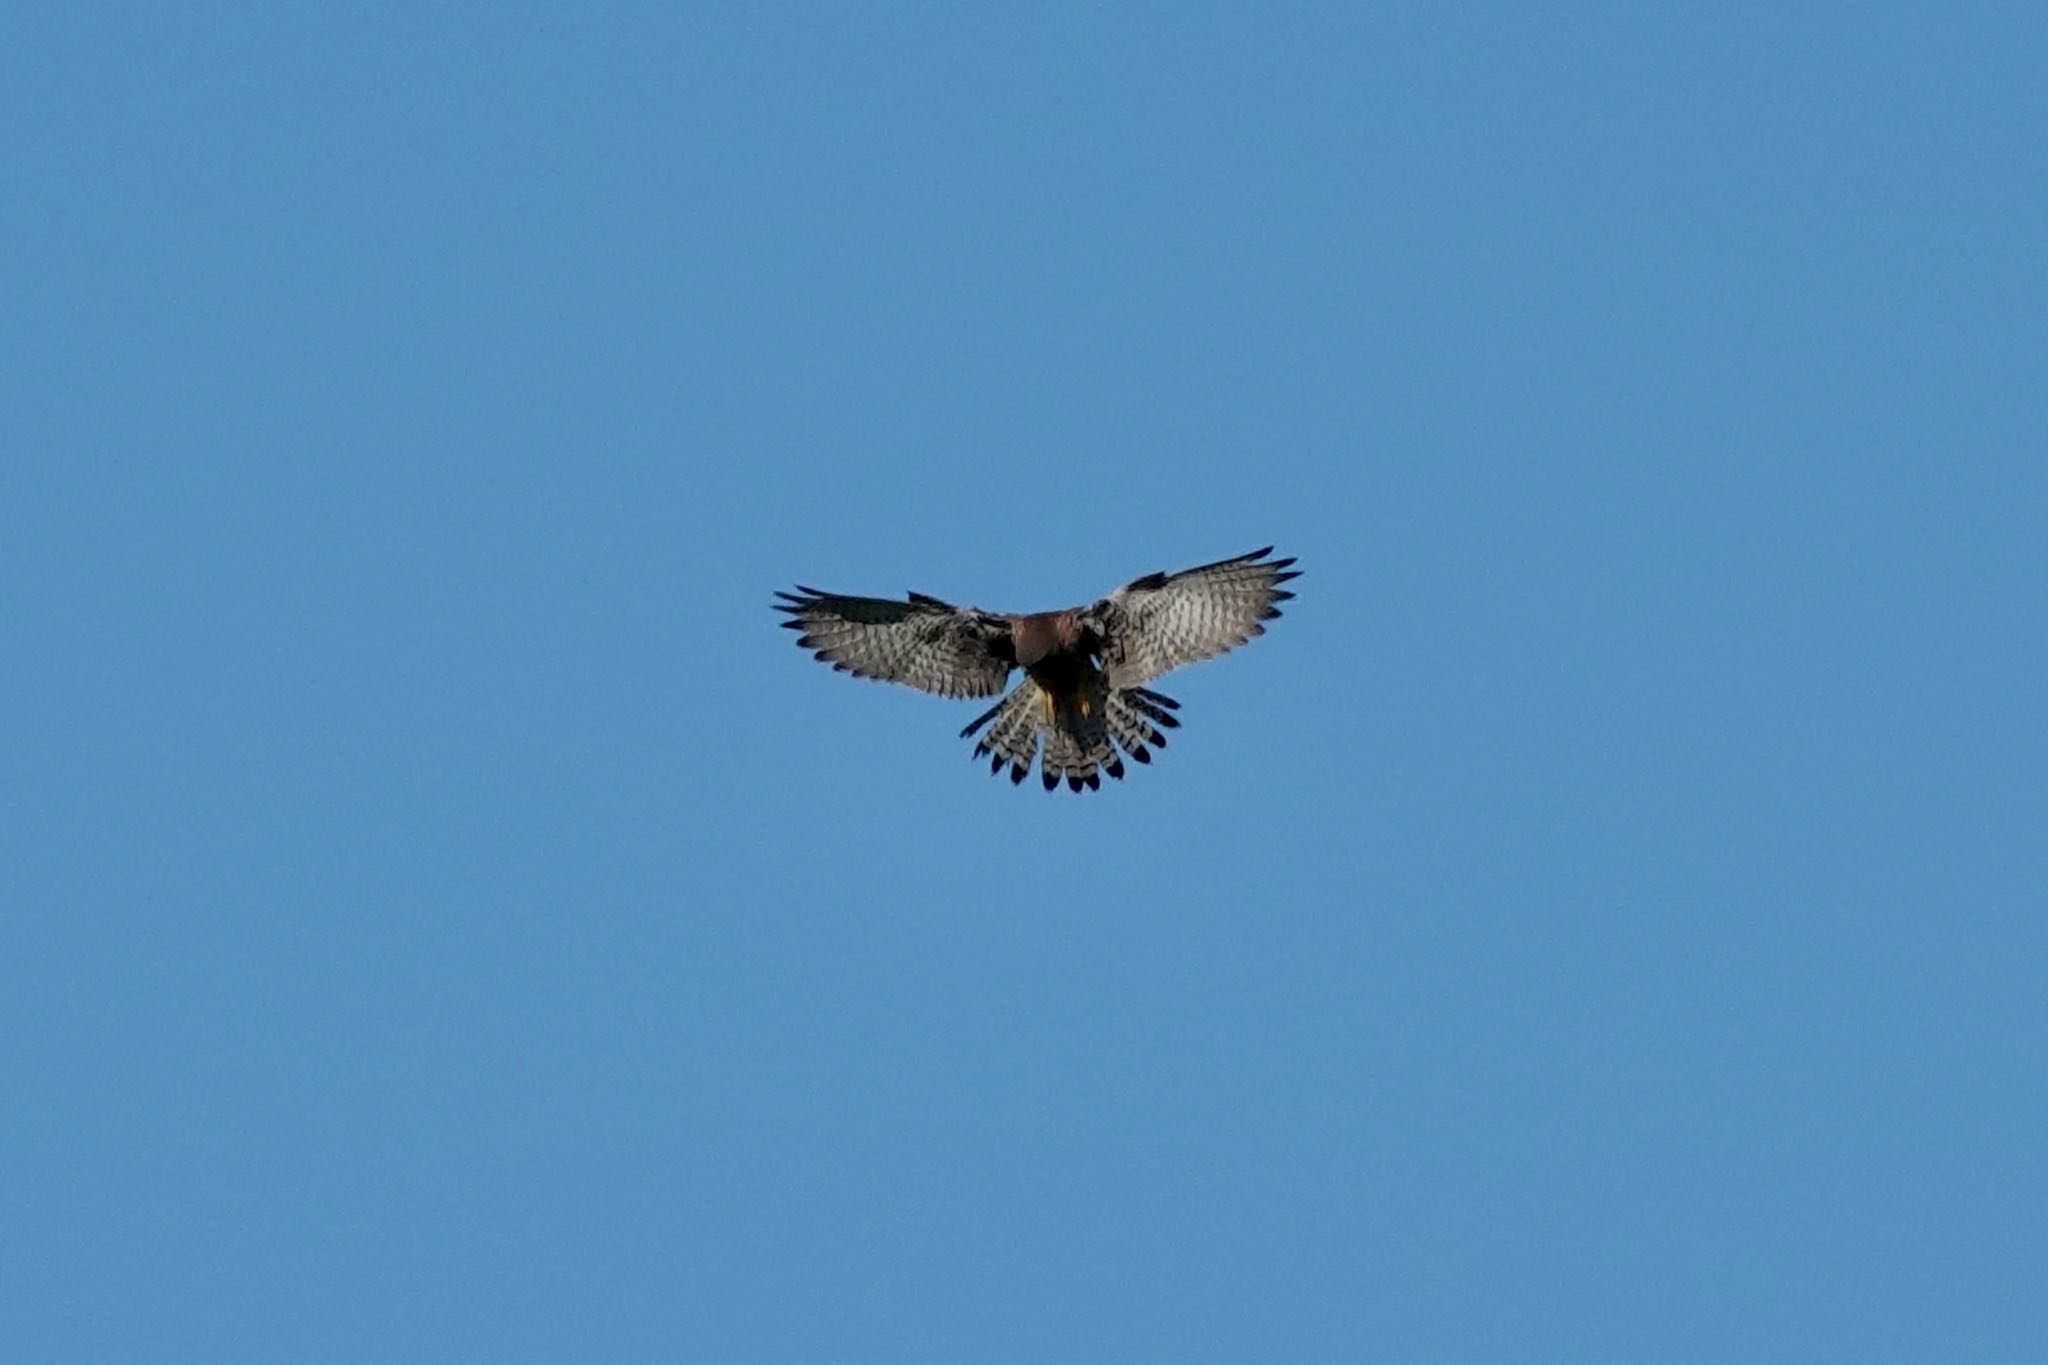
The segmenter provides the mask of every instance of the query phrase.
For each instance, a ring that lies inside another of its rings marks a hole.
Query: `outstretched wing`
[[[1177,667],[1218,655],[1265,632],[1261,622],[1282,615],[1276,604],[1295,596],[1278,585],[1300,575],[1288,569],[1294,558],[1268,559],[1270,546],[1250,554],[1174,574],[1154,573],[1120,588],[1087,610],[1087,620],[1099,640],[1100,656],[1114,688],[1138,687]]]
[[[896,682],[949,697],[986,697],[1002,691],[1015,657],[1007,619],[912,592],[905,601],[836,595],[801,586],[798,593],[778,592],[777,609],[793,617],[781,625],[800,632],[799,645],[814,650],[817,658],[858,677]]]

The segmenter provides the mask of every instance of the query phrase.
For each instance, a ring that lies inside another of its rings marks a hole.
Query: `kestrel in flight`
[[[1001,694],[1014,667],[1027,674],[1014,690],[960,732],[965,738],[988,726],[973,754],[991,757],[992,774],[1008,764],[1012,783],[1022,783],[1036,760],[1048,792],[1064,778],[1071,791],[1100,788],[1100,775],[1125,776],[1119,748],[1141,764],[1166,743],[1161,731],[1178,726],[1178,702],[1144,686],[1172,669],[1223,653],[1265,632],[1262,622],[1282,615],[1277,603],[1295,596],[1280,585],[1299,576],[1292,558],[1268,559],[1273,547],[1175,574],[1155,573],[1136,579],[1089,606],[1019,616],[960,607],[914,592],[902,601],[831,594],[807,587],[778,594],[785,627],[800,632],[798,643],[838,670],[960,699]]]

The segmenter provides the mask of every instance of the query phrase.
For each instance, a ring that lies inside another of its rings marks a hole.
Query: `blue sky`
[[[2039,6],[194,6],[27,7],[0,34],[0,411],[1,706],[0,1356],[23,1361],[2035,1361],[2048,1341],[2043,549],[2048,507],[2048,112]],[[1301,600],[1252,648],[1165,680],[1187,723],[1155,765],[1085,797],[992,781],[954,735],[975,707],[832,676],[776,631],[769,593],[792,582],[1034,610],[1272,542],[1302,559]]]

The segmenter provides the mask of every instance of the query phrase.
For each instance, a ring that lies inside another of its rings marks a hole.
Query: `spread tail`
[[[1102,773],[1121,780],[1125,771],[1118,747],[1139,763],[1151,762],[1151,750],[1166,747],[1162,730],[1179,726],[1172,713],[1180,703],[1144,688],[1111,689],[1102,673],[1090,677],[1079,692],[1054,699],[1028,676],[1008,695],[962,730],[963,738],[988,727],[975,746],[974,757],[989,757],[991,774],[1008,767],[1012,783],[1022,783],[1036,760],[1045,790],[1054,790],[1063,779],[1072,791],[1099,789]]]

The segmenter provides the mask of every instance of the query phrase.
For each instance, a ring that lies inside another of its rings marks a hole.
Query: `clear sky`
[[[200,5],[16,5],[0,28],[0,1281],[0,1359],[24,1362],[2030,1361],[2048,1353],[2048,790],[2043,695],[2048,506],[2048,9],[1989,5]],[[769,594],[792,583],[1037,610],[1272,542],[1308,571],[1269,637],[1165,681],[1187,723],[1155,765],[1081,797],[990,779],[955,734],[977,707],[834,676],[791,646]]]

